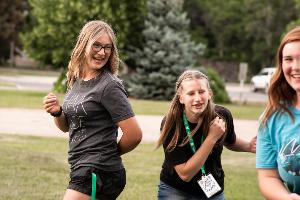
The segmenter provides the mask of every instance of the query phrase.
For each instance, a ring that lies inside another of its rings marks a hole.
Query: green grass
[[[142,100],[130,99],[130,102],[135,113],[139,115],[165,115],[168,110],[170,102],[166,101],[158,101],[146,100]]]
[[[1,95],[0,96],[0,107],[10,107],[29,108],[42,109],[42,104],[43,98],[46,94],[46,92],[29,91],[11,90],[0,90]],[[169,107],[169,101],[160,101],[140,100],[130,99],[134,112],[138,115],[165,115]],[[231,111],[235,119],[248,119],[257,120],[260,115],[263,111],[265,106],[261,104],[249,104],[245,105],[233,104],[228,104],[223,106],[227,107]],[[63,102],[63,95],[59,93],[60,102]]]
[[[245,119],[254,120],[258,120],[258,119],[264,110],[266,105],[265,104],[257,103],[252,103],[254,104],[249,103],[244,105],[236,104],[227,104],[222,106],[224,106],[230,110],[232,114],[234,119]]]
[[[0,87],[8,87],[14,89],[12,88],[16,88],[16,85],[13,83],[8,82],[4,82],[0,81]]]
[[[225,149],[224,150],[222,156],[222,163],[225,173],[225,195],[226,199],[233,200],[263,200],[259,192],[257,181],[257,176],[255,166],[255,154],[246,153],[242,152],[235,152]]]
[[[68,144],[67,139],[59,138],[23,136],[0,134],[0,189],[1,199],[10,200],[30,200],[34,199],[47,200],[62,199],[64,192],[69,180],[69,167],[67,163],[67,154]],[[127,173],[127,184],[123,192],[118,199],[121,200],[149,200],[156,199],[157,189],[157,185],[159,181],[159,175],[163,158],[163,154],[162,149],[154,150],[154,143],[140,144],[133,152],[124,155],[123,160]],[[223,166],[226,174],[225,181],[225,195],[228,200],[258,200],[262,199],[259,194],[257,186],[255,163],[255,154],[239,153],[224,150],[222,158]]]
[[[43,109],[43,97],[48,93],[44,92],[34,91],[13,90],[0,90],[1,95],[0,96],[0,107],[20,108],[26,108]],[[59,94],[60,102],[64,101],[63,100],[63,95]]]
[[[67,181],[68,170],[66,161],[67,153],[67,141],[62,139],[30,137],[7,135],[0,135],[0,185],[1,185],[0,189],[1,199],[12,200],[49,199],[47,200],[56,199],[62,199],[63,192],[63,188]]]

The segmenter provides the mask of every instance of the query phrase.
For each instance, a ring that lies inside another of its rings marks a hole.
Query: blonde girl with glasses
[[[238,138],[235,133],[232,115],[228,109],[213,103],[213,94],[209,84],[208,77],[199,71],[193,70],[187,70],[180,75],[176,83],[176,93],[172,100],[169,110],[161,125],[161,134],[158,142],[158,146],[163,145],[165,157],[162,167],[158,192],[158,200],[202,200],[206,199],[217,200],[224,200],[224,173],[221,163],[221,155],[224,145],[229,149],[234,151],[255,152],[256,138],[253,138],[249,143]]]
[[[127,94],[121,81],[117,78],[117,74],[119,65],[119,60],[115,34],[110,26],[103,21],[96,20],[88,22],[84,25],[78,37],[77,42],[72,52],[68,67],[67,77],[68,89],[64,99],[63,105],[61,106],[56,95],[51,93],[44,97],[44,109],[54,117],[54,121],[57,127],[64,132],[69,132],[69,142],[68,161],[70,165],[70,181],[64,196],[64,200],[87,200],[91,198],[92,188],[92,173],[96,178],[96,198],[103,200],[113,200],[117,198],[125,186],[126,182],[126,175],[124,167],[122,163],[121,155],[132,150],[140,143],[142,136],[141,130],[138,124],[135,116],[129,103]],[[119,126],[124,134],[117,143],[118,130]]]

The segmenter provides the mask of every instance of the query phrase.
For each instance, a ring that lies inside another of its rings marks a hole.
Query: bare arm
[[[300,196],[294,193],[290,193],[286,188],[281,180],[277,170],[275,169],[258,169],[258,182],[260,190],[262,194],[266,199],[273,200],[300,200]]]
[[[236,139],[235,143],[231,144],[224,145],[227,146],[225,147],[233,151],[244,152],[248,152],[255,153],[256,151],[256,142],[257,138],[256,136],[252,138],[250,142],[245,141],[239,138],[236,138]]]
[[[121,129],[123,133],[122,137],[121,138],[118,143],[118,147],[121,155],[131,151],[132,150],[141,142],[142,136],[142,132],[140,127],[136,119],[136,117],[132,117],[125,120],[119,122],[118,125]]]
[[[58,99],[56,95],[52,93],[50,93],[44,97],[43,101],[43,105],[46,112],[51,113],[55,113],[59,112],[60,108],[60,105]],[[67,122],[66,118],[63,112],[62,112],[61,116],[57,117],[54,117],[54,120],[55,124],[61,131],[66,132],[68,131],[69,127],[68,123]]]
[[[189,182],[199,171],[205,162],[210,153],[218,139],[224,134],[225,130],[225,122],[221,119],[217,117],[213,122],[210,127],[210,129],[208,135],[201,146],[200,147],[190,159],[186,162],[175,166],[175,169],[180,178],[184,181]]]
[[[63,114],[59,117],[54,117],[54,121],[56,126],[62,131],[64,132],[68,132],[69,131],[69,127],[68,123],[64,114],[64,112],[61,113]]]

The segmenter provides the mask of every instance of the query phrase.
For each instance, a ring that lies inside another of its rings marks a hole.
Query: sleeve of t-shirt
[[[134,114],[128,99],[127,94],[123,86],[120,82],[114,80],[110,82],[109,82],[105,88],[101,100],[101,102],[110,114],[114,123],[116,123],[134,116]]]
[[[182,140],[180,139],[179,138],[178,143],[174,150],[170,152],[167,151],[166,148],[171,140],[173,136],[174,132],[174,128],[172,128],[167,137],[166,140],[163,145],[164,148],[165,158],[168,163],[173,166],[184,163],[188,161],[189,157],[186,153],[186,149],[185,151],[186,146],[180,147],[179,144],[181,144]],[[165,117],[162,121],[161,126],[161,131],[163,127],[165,122]]]
[[[257,137],[256,156],[256,168],[276,168],[277,166],[277,153],[273,146],[269,129],[267,126],[263,126],[265,127],[260,127],[258,133]]]
[[[225,142],[227,144],[231,144],[235,143],[236,139],[236,135],[234,127],[233,118],[230,111],[224,107],[221,107],[220,111],[219,111],[222,116],[223,117],[225,118],[227,131],[226,133]]]

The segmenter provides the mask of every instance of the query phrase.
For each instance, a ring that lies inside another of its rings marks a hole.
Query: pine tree
[[[143,34],[145,41],[143,49],[137,50],[131,55],[137,63],[137,69],[135,74],[133,74],[129,80],[129,91],[132,96],[143,99],[152,99],[163,100],[171,99],[174,94],[174,86],[177,78],[187,67],[192,67],[197,59],[197,56],[203,54],[204,46],[201,44],[196,45],[190,38],[188,30],[189,21],[182,9],[183,4],[183,0],[148,0],[148,14],[145,23],[145,27]]]

